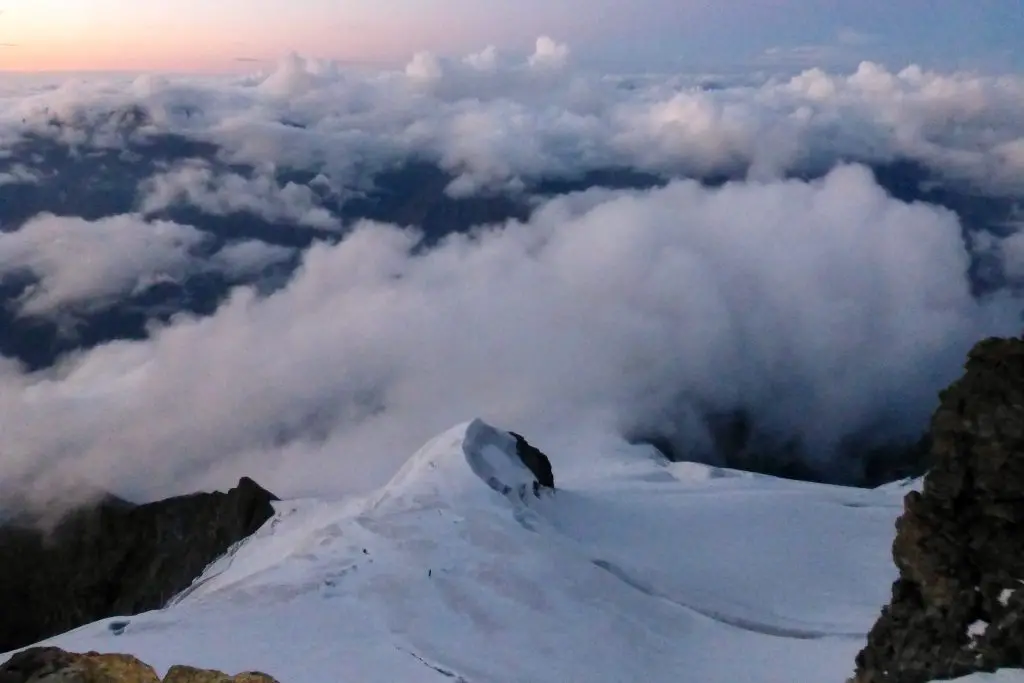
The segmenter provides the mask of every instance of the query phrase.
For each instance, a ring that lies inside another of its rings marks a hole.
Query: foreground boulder
[[[246,672],[231,676],[215,670],[200,669],[188,666],[176,665],[169,670],[162,683],[278,683],[275,679],[266,674],[259,672]]]
[[[27,650],[17,654],[0,667],[0,683],[161,683],[160,678],[152,667],[130,655],[120,654],[104,654],[93,652],[82,654],[72,653],[53,647],[40,647]],[[230,676],[218,671],[198,669],[184,666],[173,666],[162,683],[278,683],[274,678],[260,672],[251,672]]]
[[[112,497],[67,515],[50,531],[23,522],[0,528],[0,651],[10,651],[106,617],[136,614],[161,607],[191,584],[208,565],[255,531],[273,515],[272,501],[277,498],[247,477],[227,493],[199,493],[137,506]]]
[[[969,355],[964,376],[940,394],[941,403],[930,424],[932,467],[924,479],[923,490],[907,494],[904,513],[898,521],[893,554],[900,576],[893,586],[892,599],[869,634],[867,646],[858,654],[855,683],[923,683],[1008,667],[1024,667],[1024,579],[1024,339],[990,339],[977,344]]]

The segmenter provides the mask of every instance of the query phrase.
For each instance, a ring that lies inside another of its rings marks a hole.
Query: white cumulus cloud
[[[56,374],[24,376],[9,368],[0,385],[0,428],[6,436],[0,479],[26,490],[48,490],[61,481],[89,481],[142,497],[226,484],[246,472],[283,495],[359,490],[381,482],[428,436],[474,414],[543,437],[568,425],[591,425],[610,438],[663,421],[682,422],[689,409],[747,406],[773,427],[802,434],[824,459],[837,436],[899,416],[920,428],[936,391],[955,375],[965,350],[981,335],[1013,330],[1017,307],[1007,300],[978,301],[970,296],[967,257],[955,215],[932,206],[905,204],[888,197],[863,167],[840,167],[820,182],[781,181],[738,183],[714,190],[686,181],[648,192],[598,192],[552,201],[530,220],[450,238],[434,249],[420,251],[415,233],[392,226],[366,223],[335,246],[314,246],[291,284],[264,299],[241,288],[211,317],[178,319],[146,341],[111,343],[68,360]]]
[[[204,234],[191,227],[164,221],[147,222],[137,216],[126,215],[107,218],[92,222],[81,219],[42,214],[29,221],[17,231],[0,233],[0,275],[29,272],[39,280],[21,296],[19,310],[22,314],[43,315],[52,314],[66,308],[88,307],[132,292],[159,278],[180,279],[195,266],[188,250],[203,242]]]

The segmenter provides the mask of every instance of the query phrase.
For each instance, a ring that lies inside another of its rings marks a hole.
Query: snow
[[[907,493],[911,491],[921,492],[923,489],[923,477],[909,478],[903,479],[883,485],[878,489],[889,491]]]
[[[639,445],[594,450],[595,441],[569,436],[541,447],[552,457],[558,490],[532,493],[533,477],[516,457],[514,437],[477,419],[442,433],[416,453],[385,487],[369,496],[336,500],[295,500],[276,503],[276,515],[254,535],[209,567],[190,589],[163,610],[91,624],[47,641],[70,650],[132,652],[164,673],[175,662],[233,671],[261,669],[288,683],[386,682],[559,683],[576,680],[604,683],[679,681],[680,677],[704,683],[845,681],[896,576],[889,549],[905,489],[862,490],[781,480],[693,464],[667,464]],[[972,683],[1019,683],[1023,678],[968,678]]]
[[[987,622],[981,620],[977,620],[968,625],[967,634],[970,638],[975,639],[982,637],[987,632],[988,624]]]

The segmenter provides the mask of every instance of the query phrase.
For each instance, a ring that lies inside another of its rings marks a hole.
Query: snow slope
[[[176,662],[233,671],[262,669],[286,683],[435,683],[446,679],[474,683],[614,682],[789,683],[844,681],[896,575],[888,552],[905,488],[862,490],[786,481],[697,465],[659,462],[646,448],[624,446],[592,453],[585,441],[544,448],[553,460],[558,491],[533,496],[531,473],[518,461],[512,436],[477,420],[451,429],[424,446],[386,486],[370,497],[335,501],[299,500],[277,503],[277,514],[260,531],[209,568],[193,586],[164,610],[90,625],[47,641],[69,649],[131,652],[163,671]],[[979,683],[1007,683],[1011,678],[978,679]]]

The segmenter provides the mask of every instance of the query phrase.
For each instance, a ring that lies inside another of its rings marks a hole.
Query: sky
[[[113,0],[0,0],[0,70],[228,71],[276,60],[293,51],[312,57],[371,64],[403,64],[415,51],[462,54],[490,45],[509,51],[528,51],[537,35],[549,35],[569,44],[578,63],[611,70],[748,68],[797,69],[813,66],[846,69],[867,58],[897,68],[913,63],[936,67],[1024,71],[1024,54],[1018,37],[1024,33],[1024,0],[686,0],[346,0]]]

